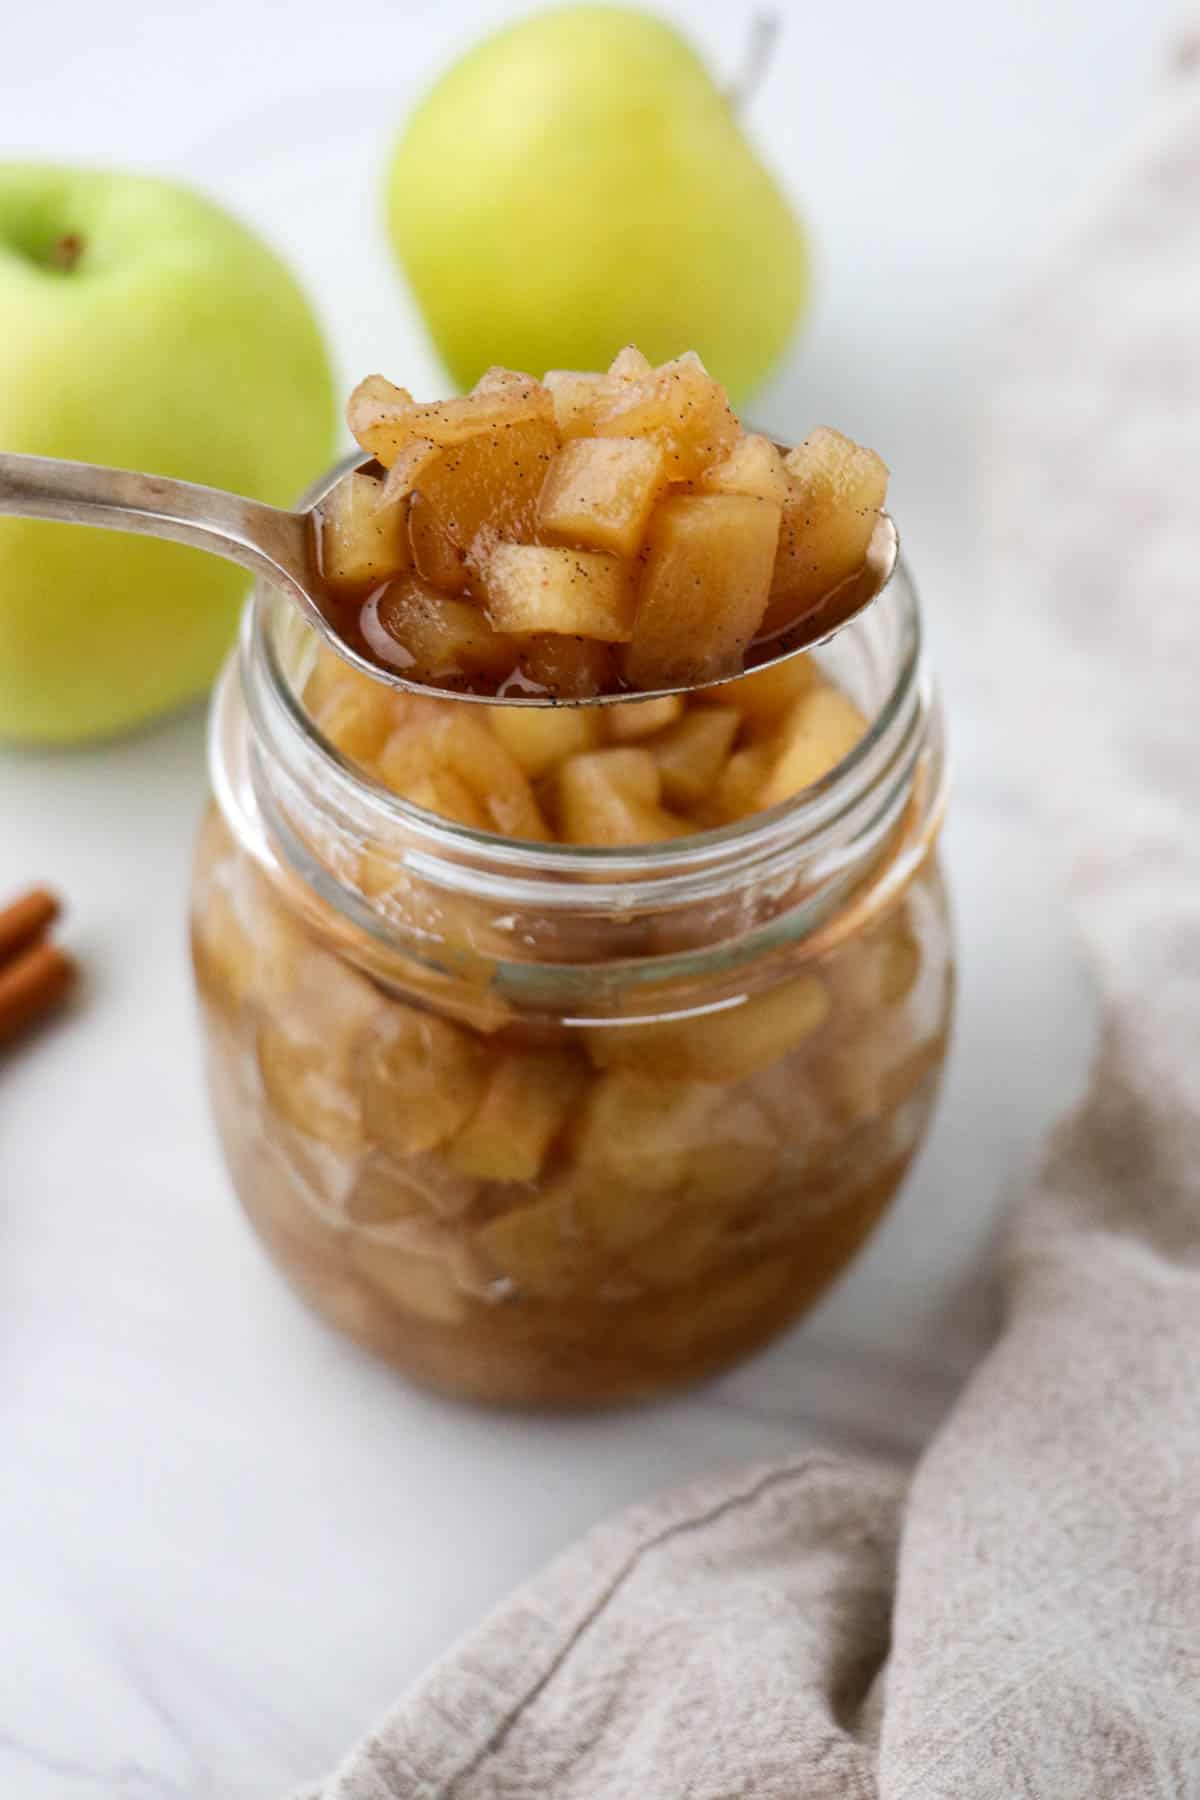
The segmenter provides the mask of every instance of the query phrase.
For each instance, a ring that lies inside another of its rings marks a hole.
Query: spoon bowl
[[[601,705],[694,692],[691,686],[617,691],[583,698],[524,692],[493,694],[437,689],[369,659],[347,643],[329,613],[327,594],[315,559],[316,516],[322,500],[346,472],[371,462],[357,453],[336,468],[305,510],[290,511],[216,489],[165,477],[64,460],[0,451],[0,514],[106,528],[175,541],[222,556],[278,588],[343,659],[380,682],[406,692],[518,707]],[[890,515],[881,512],[862,567],[778,635],[754,643],[743,674],[770,667],[829,641],[865,611],[884,591],[898,562],[899,536]],[[735,673],[696,686],[716,687],[738,678]]]

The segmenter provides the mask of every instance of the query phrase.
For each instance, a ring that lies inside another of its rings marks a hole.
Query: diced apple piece
[[[414,439],[426,439],[444,448],[459,445],[482,432],[501,430],[531,420],[552,421],[553,405],[547,389],[530,377],[490,384],[468,396],[418,404],[406,390],[395,386],[378,374],[361,381],[351,394],[346,417],[351,431],[361,447],[388,468]]]
[[[267,1110],[299,1132],[344,1156],[352,1155],[363,1145],[360,1099],[348,1074],[340,1046],[328,1051],[315,1033],[301,1034],[273,1019],[261,1020],[255,1038],[255,1052]]]
[[[363,471],[352,471],[333,488],[320,508],[319,558],[322,576],[330,587],[351,589],[383,583],[411,567],[405,506],[400,502],[381,504],[384,483]]]
[[[412,775],[403,787],[391,783],[397,793],[414,804],[451,821],[479,830],[487,831],[492,828],[486,812],[461,779],[450,770],[431,769],[426,775]],[[395,884],[395,872],[393,868],[390,886]]]
[[[267,1101],[277,1114],[301,1132],[344,1154],[355,1150],[362,1142],[362,1112],[355,1072],[358,1049],[377,1023],[384,1003],[372,985],[336,957],[310,946],[296,965],[294,985],[287,1001],[259,1024],[256,1046],[258,1067]]]
[[[730,823],[745,817],[757,808],[760,794],[770,776],[774,760],[774,750],[770,744],[755,744],[734,751],[719,775],[710,799],[703,808],[704,815],[716,824]]]
[[[920,940],[906,912],[902,909],[891,930],[878,934],[875,940],[864,948],[867,964],[871,966],[876,1001],[886,1007],[897,1005],[906,1000],[916,985],[924,962]]]
[[[817,682],[815,666],[808,657],[799,655],[790,657],[772,666],[752,672],[701,696],[706,702],[736,707],[755,735],[771,729],[798,699],[810,692]]]
[[[437,1016],[395,1003],[389,1005],[360,1051],[359,1084],[365,1128],[375,1145],[396,1155],[406,1155],[432,1149],[454,1135],[474,1111],[484,1088],[485,1064],[480,1047],[471,1035]]]
[[[571,787],[585,781],[602,781],[632,800],[645,805],[656,805],[661,798],[661,779],[653,756],[648,749],[638,747],[615,746],[572,758],[560,773],[560,786]]]
[[[590,1028],[585,1035],[585,1045],[596,1066],[643,1071],[646,1075],[688,1077],[712,1083],[734,1083],[768,1069],[820,1029],[829,1015],[830,1004],[827,986],[815,975],[804,975],[735,1006],[716,1011],[648,1024],[615,1025]]]
[[[609,737],[616,743],[635,742],[660,731],[671,725],[683,716],[684,702],[681,695],[665,695],[658,698],[617,703],[604,709],[604,721]]]
[[[560,798],[562,841],[579,845],[611,848],[668,841],[689,834],[689,824],[658,806],[646,805],[630,798],[606,783],[598,782],[583,799],[571,789],[571,801],[564,805]]]
[[[868,933],[855,937],[832,962],[831,974],[844,1005],[851,1014],[850,1027],[852,1034],[858,1022],[852,1015],[860,1014],[869,1019],[881,1018],[888,1010],[905,1002],[918,982],[924,961],[919,932],[909,907],[901,902]]]
[[[552,697],[565,700],[591,697],[612,690],[617,684],[617,671],[612,646],[593,639],[531,634],[520,644],[520,667],[526,681]]]
[[[629,1274],[648,1288],[666,1291],[685,1289],[707,1271],[718,1260],[726,1223],[719,1213],[706,1210],[684,1211],[664,1230],[634,1247],[628,1259]]]
[[[417,433],[405,428],[404,421],[415,405],[409,391],[392,383],[380,374],[371,374],[358,383],[352,391],[346,407],[346,421],[352,434],[363,449],[388,466]]]
[[[193,941],[197,978],[206,998],[224,1008],[257,1005],[272,1011],[286,1003],[307,960],[310,942],[288,914],[274,901],[265,878],[249,863],[225,863],[213,871],[198,887],[193,919]]]
[[[487,558],[482,575],[489,617],[498,630],[520,634],[553,634],[597,639],[606,642],[629,641],[637,599],[630,564],[601,552],[586,552],[526,544],[498,543]]]
[[[613,1181],[649,1190],[677,1188],[687,1175],[690,1159],[705,1140],[709,1121],[722,1100],[721,1090],[710,1084],[622,1069],[608,1072],[595,1082],[586,1100],[572,1145],[579,1165]]]
[[[774,766],[758,796],[756,805],[761,810],[783,802],[822,779],[857,745],[866,730],[866,721],[857,707],[840,691],[821,685],[796,702],[780,724],[774,741],[777,747]]]
[[[624,382],[643,379],[652,374],[654,367],[642,351],[632,344],[627,344],[619,350],[610,365],[607,374],[607,382]]]
[[[655,501],[665,486],[665,455],[660,445],[645,438],[578,438],[566,444],[551,463],[538,503],[538,534],[544,542],[605,551],[627,557],[634,555],[641,546]]]
[[[763,498],[783,506],[790,494],[782,453],[771,440],[759,434],[745,433],[739,437],[726,457],[706,470],[696,483],[699,492],[741,494]]]
[[[558,781],[558,807],[562,837],[568,842],[610,847],[665,840],[686,834],[689,826],[660,807],[661,781],[652,753],[645,749],[614,747],[571,757],[561,765]]]
[[[484,550],[497,539],[529,541],[534,538],[539,494],[558,450],[558,437],[552,424],[536,417],[481,433],[448,450],[422,474],[416,490],[452,544],[466,558],[478,561],[482,551],[477,542],[482,536]],[[419,508],[414,531],[419,534],[425,525]]]
[[[441,519],[420,492],[413,492],[409,504],[408,527],[412,558],[417,574],[432,587],[447,595],[458,596],[464,592],[469,580],[465,557],[454,543]]]
[[[517,761],[483,722],[453,708],[432,720],[400,730],[385,746],[378,761],[381,779],[398,792],[413,798],[413,786],[454,776],[482,809],[487,827],[506,836],[544,842],[550,837],[528,780]]]
[[[356,1234],[350,1240],[349,1258],[351,1265],[392,1304],[404,1312],[431,1323],[447,1325],[459,1323],[466,1316],[467,1302],[454,1280],[446,1261],[440,1258],[416,1253],[408,1247]]]
[[[615,393],[623,393],[634,380],[642,380],[653,374],[653,366],[645,356],[633,346],[627,346],[618,353],[606,374],[565,370],[548,371],[543,383],[551,393],[557,430],[564,439],[590,435],[602,414],[612,403]]]
[[[636,1188],[625,1182],[614,1181],[606,1174],[571,1166],[554,1179],[553,1191],[567,1197],[582,1230],[603,1252],[621,1254],[672,1224],[679,1224],[680,1200],[673,1190]]]
[[[499,681],[507,675],[512,665],[512,647],[493,630],[479,608],[467,601],[453,599],[428,586],[414,575],[389,585],[364,611],[363,629],[376,656],[412,679],[433,683],[484,676]]]
[[[382,486],[379,503],[382,508],[409,498],[421,478],[444,453],[438,446],[428,439],[415,439],[400,452],[387,474]]]
[[[582,1091],[587,1078],[585,1067],[576,1057],[553,1052],[512,1051],[494,1064],[478,1107],[447,1150],[448,1161],[462,1174],[493,1182],[534,1181],[538,1176],[552,1143]]]
[[[914,1044],[910,1029],[890,1020],[879,1030],[836,1044],[822,1061],[819,1073],[821,1098],[840,1131],[887,1118],[899,1110],[923,1083],[940,1071],[946,1052],[945,1032],[938,1032]]]
[[[544,385],[531,374],[492,364],[479,378],[471,390],[471,398],[492,400],[503,398],[515,399],[523,404],[528,401],[532,390],[544,389]],[[540,394],[535,394],[537,416],[549,418],[552,412]]]
[[[362,696],[347,687],[333,695],[317,716],[316,723],[325,737],[345,756],[354,762],[369,763],[378,752],[395,725],[395,715],[388,706],[364,705]]]
[[[595,436],[646,437],[661,445],[666,458],[666,475],[672,482],[697,478],[711,464],[725,459],[740,431],[724,390],[707,372],[698,358],[690,353],[629,380],[609,381],[606,404],[595,426]]]
[[[713,708],[691,709],[675,724],[656,737],[649,747],[658,766],[664,799],[671,806],[686,810],[696,806],[714,789],[729,756],[740,725],[739,715],[731,708]]]
[[[733,495],[686,495],[670,497],[657,506],[648,534],[648,552],[633,635],[624,663],[630,682],[645,689],[696,684],[739,671],[746,647],[757,630],[766,604],[779,529],[780,507],[763,499]]]
[[[568,756],[594,749],[601,741],[603,728],[597,708],[523,708],[499,706],[488,709],[489,726],[495,735],[514,757],[531,780],[536,780]]]
[[[691,1160],[684,1191],[686,1197],[696,1208],[735,1210],[768,1183],[778,1167],[787,1133],[782,1136],[770,1114],[751,1093],[735,1089],[727,1092],[723,1105],[713,1113],[705,1142]]]
[[[814,604],[862,565],[887,492],[888,468],[877,454],[830,428],[819,427],[784,458],[789,484],[771,590],[771,601],[785,600],[799,610]]]
[[[303,682],[303,697],[305,705],[311,716],[315,716],[319,709],[342,685],[348,675],[374,689],[379,686],[324,642],[318,642],[308,671]]]
[[[389,734],[399,723],[401,712],[393,692],[381,683],[343,662],[342,675],[315,685],[311,680],[304,694],[314,721],[326,738],[346,756],[355,761],[369,763],[378,753]],[[315,705],[310,699],[315,694]]]
[[[378,1151],[370,1153],[363,1161],[344,1204],[344,1215],[351,1224],[370,1226],[387,1225],[402,1219],[432,1217],[444,1221],[458,1220],[469,1211],[477,1192],[477,1184],[450,1169],[441,1154],[428,1153],[398,1158]]]
[[[551,395],[555,425],[560,437],[567,439],[590,434],[604,406],[607,396],[605,378],[599,374],[555,369],[545,375],[544,384]]]
[[[554,1194],[496,1217],[476,1233],[476,1242],[483,1256],[514,1283],[519,1292],[545,1299],[562,1299],[594,1287],[596,1276],[595,1251],[580,1231],[569,1197]]]

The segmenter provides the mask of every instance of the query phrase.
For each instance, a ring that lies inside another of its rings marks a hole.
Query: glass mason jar
[[[946,1046],[953,987],[950,922],[934,846],[945,802],[941,710],[922,654],[918,601],[902,567],[880,602],[817,657],[869,719],[866,737],[827,777],[791,801],[718,830],[626,850],[511,841],[447,822],[393,795],[322,737],[302,698],[318,645],[293,608],[265,587],[256,592],[214,702],[211,730],[212,805],[200,832],[191,920],[214,1112],[237,1192],[254,1226],[291,1282],[321,1315],[413,1378],[461,1398],[518,1405],[591,1406],[641,1398],[704,1377],[761,1345],[808,1308],[864,1242],[893,1197],[927,1127]]]

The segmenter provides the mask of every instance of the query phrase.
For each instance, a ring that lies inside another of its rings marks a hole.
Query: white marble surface
[[[204,1112],[181,928],[189,844],[205,785],[198,714],[89,755],[0,755],[0,890],[47,877],[73,897],[69,936],[89,969],[76,1013],[0,1070],[0,1531],[5,1572],[0,1623],[0,1789],[9,1800],[250,1800],[322,1770],[422,1667],[526,1571],[608,1509],[721,1460],[767,1455],[810,1435],[886,1454],[912,1451],[946,1406],[993,1316],[986,1260],[1002,1198],[1082,1071],[1092,1020],[1048,845],[1007,774],[1004,720],[977,674],[973,646],[983,600],[969,520],[969,428],[983,366],[978,328],[1103,166],[1148,93],[1172,11],[1158,0],[1047,0],[971,14],[942,0],[803,9],[755,106],[754,123],[808,207],[823,264],[815,325],[759,411],[784,431],[825,416],[869,435],[894,463],[896,507],[924,587],[949,703],[958,781],[947,845],[963,947],[960,1025],[938,1125],[901,1202],[865,1257],[806,1327],[736,1374],[690,1399],[649,1412],[570,1423],[478,1416],[418,1396],[311,1321],[272,1273],[235,1212]],[[297,261],[319,299],[346,372],[380,365],[431,386],[435,370],[388,269],[373,210],[379,157],[410,92],[499,5],[436,9],[362,0],[334,21],[313,0],[187,7],[67,1],[6,16],[0,82],[0,152],[128,163],[186,174],[244,210]],[[730,67],[746,15],[699,4],[674,9]]]

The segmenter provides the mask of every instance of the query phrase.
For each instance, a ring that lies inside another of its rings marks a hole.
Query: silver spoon
[[[350,468],[371,460],[353,457],[337,469],[306,511],[289,511],[217,489],[153,475],[64,460],[0,451],[0,513],[112,529],[175,541],[220,555],[275,586],[294,602],[335,651],[363,672],[398,689],[428,695],[432,687],[377,665],[346,643],[323,609],[321,585],[313,554],[314,516],[326,494]],[[773,641],[748,665],[754,669],[770,666],[825,643],[860,615],[884,590],[898,561],[898,533],[889,515],[881,513],[863,567]],[[452,697],[518,706],[587,705],[654,698],[693,690],[680,687],[620,692],[578,699],[517,692],[500,696],[453,691]],[[736,677],[728,676],[701,686],[717,686]]]

